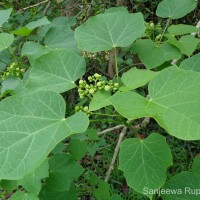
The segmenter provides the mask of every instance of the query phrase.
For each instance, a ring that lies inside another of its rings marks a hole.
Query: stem
[[[119,115],[112,115],[99,113],[91,113],[97,115],[106,116],[115,117]]]
[[[166,25],[161,36],[160,41],[161,42],[164,35],[170,23],[170,17],[167,21]]]
[[[119,81],[119,72],[117,58],[117,50],[115,46],[114,50],[115,56],[115,67],[117,79],[118,83]]]

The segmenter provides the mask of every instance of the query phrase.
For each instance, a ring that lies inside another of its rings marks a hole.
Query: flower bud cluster
[[[151,21],[152,22],[146,23],[146,28],[147,26],[146,30],[146,34],[148,38],[154,40],[158,42],[160,40],[161,36],[162,28],[160,23],[155,24]]]
[[[4,71],[2,76],[2,80],[4,80],[8,77],[17,77],[22,78],[23,74],[25,71],[25,69],[21,69],[18,65],[17,63],[13,63],[5,70],[7,71]]]
[[[79,86],[78,90],[79,96],[80,98],[84,98],[86,96],[90,96],[92,95],[98,90],[112,91],[114,92],[118,90],[119,89],[119,85],[118,83],[114,83],[113,80],[107,81],[103,80],[101,75],[100,75],[96,73],[92,76],[89,76],[88,78],[88,82],[84,80],[81,79],[79,82]]]
[[[92,113],[91,111],[90,113],[88,106],[83,106],[85,107],[81,106],[76,106],[75,108],[75,112],[77,112],[81,111],[87,114],[87,115],[89,118]]]

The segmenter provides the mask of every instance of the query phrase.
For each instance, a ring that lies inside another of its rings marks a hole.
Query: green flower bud
[[[114,83],[115,88],[116,87],[119,87],[119,83]]]
[[[86,106],[82,109],[86,112],[89,110],[88,106]]]
[[[109,91],[110,90],[110,86],[106,85],[104,88],[105,91]]]
[[[101,82],[97,82],[97,86],[99,87],[103,84]]]
[[[96,74],[95,72],[94,77],[98,79],[99,77],[100,79],[101,75],[97,73]]]
[[[76,106],[75,109],[75,111],[79,111],[80,107],[79,109],[79,106]]]
[[[91,94],[92,94],[96,91],[94,89],[90,89],[89,92]]]
[[[84,83],[84,81],[83,80],[79,80],[79,83],[80,85]]]

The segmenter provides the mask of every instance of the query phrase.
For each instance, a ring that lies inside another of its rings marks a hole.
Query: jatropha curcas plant
[[[22,49],[21,56],[28,56],[31,66],[26,72],[23,79],[10,77],[5,77],[2,81],[2,95],[8,90],[12,96],[7,97],[0,102],[0,179],[4,182],[15,181],[15,187],[22,186],[25,190],[16,192],[11,199],[59,199],[68,198],[74,189],[70,184],[82,174],[83,169],[69,154],[63,153],[51,155],[56,145],[66,138],[74,134],[85,132],[89,124],[89,116],[95,111],[109,106],[119,114],[126,121],[131,122],[140,118],[152,118],[171,135],[182,140],[200,140],[200,69],[200,54],[193,55],[198,46],[200,39],[190,34],[200,30],[194,26],[182,24],[170,25],[169,21],[181,18],[196,8],[197,4],[196,0],[179,0],[175,1],[163,0],[158,5],[156,13],[159,18],[167,18],[165,27],[162,31],[160,26],[150,23],[146,26],[142,13],[130,13],[123,7],[107,9],[104,13],[90,18],[73,32],[70,27],[76,25],[74,19],[57,18],[50,22],[45,18],[26,27],[30,32],[34,29],[39,27],[39,32],[44,45],[31,41],[26,42]],[[198,199],[199,197],[189,193],[171,194],[166,194],[164,189],[169,189],[198,188],[200,184],[200,174],[198,169],[199,157],[195,159],[190,171],[179,173],[166,182],[168,169],[173,163],[172,154],[164,136],[158,133],[153,133],[145,139],[137,138],[129,138],[120,143],[119,162],[119,168],[123,173],[129,186],[150,199],[154,199],[156,195],[155,191],[162,191],[161,196],[163,200],[174,199]],[[82,78],[86,71],[86,60],[81,56],[80,51],[94,52],[107,51],[115,50],[115,64],[116,78],[109,81],[97,73],[86,79]],[[139,69],[132,67],[121,75],[117,58],[117,48],[129,47],[132,55],[138,55],[146,69]],[[66,103],[61,94],[75,88],[77,79],[79,81],[78,92],[81,99],[86,98],[89,105],[76,107],[76,113],[70,116],[66,111]],[[10,48],[15,39],[16,32],[11,33],[0,33],[0,51]],[[0,11],[0,16],[4,16],[0,21],[1,26],[9,19],[11,9]],[[148,98],[138,92],[138,88],[148,85]],[[175,59],[180,60],[180,65],[174,65],[170,63]],[[46,180],[41,184],[42,179]]]

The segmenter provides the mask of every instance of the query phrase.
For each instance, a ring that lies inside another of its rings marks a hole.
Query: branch
[[[31,8],[36,7],[42,4],[49,2],[51,0],[46,0],[44,1],[43,1],[33,5],[20,9],[18,12],[24,11]]]
[[[124,137],[127,131],[127,127],[124,127],[122,131],[119,136],[119,138],[117,144],[115,148],[114,154],[110,165],[105,178],[105,182],[108,182],[109,179],[112,171],[113,170],[116,159],[117,158],[120,146],[120,144],[121,144]]]
[[[120,129],[121,128],[125,127],[125,125],[120,125],[110,128],[104,130],[96,134],[98,135],[102,135],[108,132],[109,132]]]

